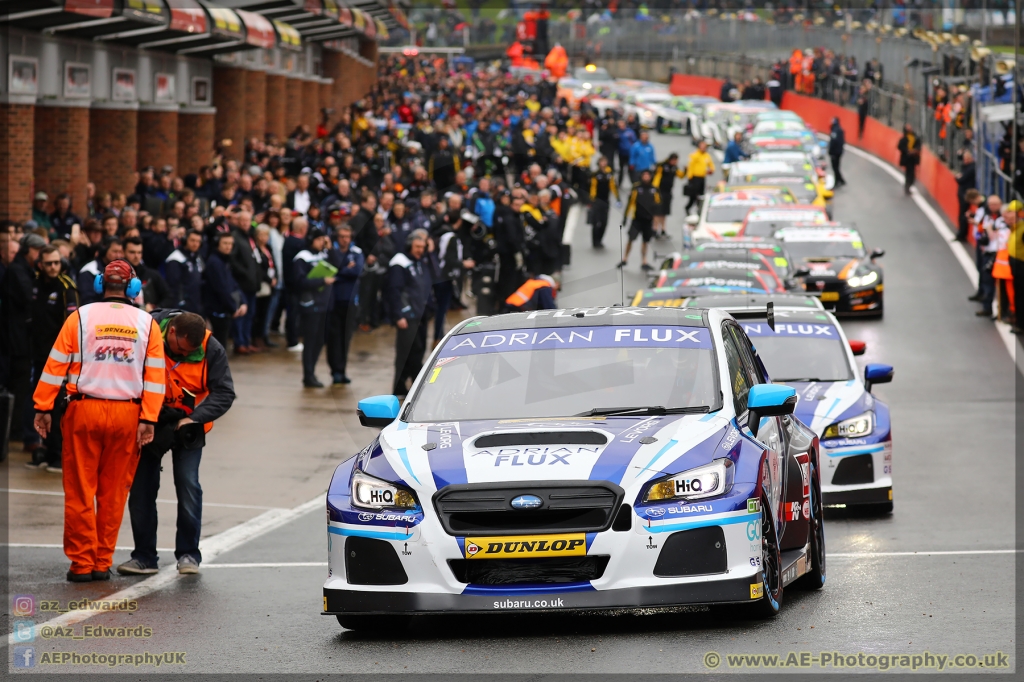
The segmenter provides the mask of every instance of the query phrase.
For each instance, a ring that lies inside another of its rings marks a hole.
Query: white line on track
[[[276,563],[229,563],[219,564],[215,563],[211,564],[204,563],[204,569],[221,569],[228,568],[237,569],[260,568],[281,568],[304,567],[326,567],[329,562],[278,562]]]
[[[65,547],[61,544],[33,543],[0,543],[0,546],[15,548],[31,548],[54,549],[62,549]],[[116,546],[114,550],[134,550],[134,547],[126,546]],[[168,551],[173,552],[174,548],[159,548],[158,546],[157,551]]]
[[[829,552],[826,559],[841,558],[864,558],[910,556],[921,556],[954,555],[952,556],[965,555],[987,555],[1012,554],[1020,552],[1024,550],[1006,549],[999,549],[995,550],[953,550],[919,551],[879,552],[837,553]]]
[[[277,529],[319,507],[325,505],[325,495],[321,494],[309,501],[291,509],[271,509],[245,522],[204,540],[199,544],[205,561],[212,561],[217,557],[255,538]],[[108,595],[99,600],[113,604],[123,600],[136,600],[163,588],[181,578],[173,564],[162,569],[158,573],[114,594]],[[38,625],[67,626],[82,622],[104,611],[98,610],[77,610],[68,612]],[[14,634],[10,633],[6,639],[8,647],[15,644]]]
[[[978,275],[976,265],[965,245],[955,240],[954,234],[947,225],[945,220],[927,201],[915,187],[911,191],[911,197],[949,247],[973,286],[978,287]],[[1006,323],[995,321],[996,328],[1010,356],[1020,371],[1024,374],[1024,352],[1018,357],[1016,352],[1017,344],[1014,336]],[[902,184],[905,177],[891,165],[864,151],[848,145],[846,149],[880,168]]]
[[[281,509],[284,508],[226,503],[204,502],[202,506],[228,508],[268,510]],[[16,494],[26,494],[50,496],[64,496],[64,492],[60,491],[49,491],[18,489],[12,489],[0,488],[0,492],[4,492]],[[173,504],[177,504],[177,500],[173,499],[157,499],[157,503]]]

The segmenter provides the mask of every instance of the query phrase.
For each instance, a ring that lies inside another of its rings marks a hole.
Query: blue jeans
[[[252,345],[252,330],[256,312],[256,295],[243,292],[243,297],[247,308],[246,315],[234,319],[234,339],[236,347],[242,346],[245,347]]]
[[[198,476],[202,448],[189,450],[175,449],[171,451],[174,482],[177,500],[177,529],[175,541],[175,559],[188,555],[201,563],[201,554],[198,546],[200,541],[202,509],[202,491]],[[135,548],[130,556],[149,567],[158,567],[157,540],[157,497],[159,489],[162,457],[141,455],[128,502]]]
[[[272,292],[268,306],[265,321],[261,331],[261,336],[264,340],[268,339],[272,324],[279,305],[282,293],[282,289],[274,288]]]

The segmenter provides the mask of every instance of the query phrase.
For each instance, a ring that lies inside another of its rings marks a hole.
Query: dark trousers
[[[1020,312],[1022,306],[1024,306],[1024,260],[1019,260],[1015,258],[1010,258],[1009,262],[1013,278],[1012,282],[1014,297],[1014,305],[1015,327],[1020,327],[1024,321],[1024,316]]]
[[[905,167],[905,192],[909,194],[914,184],[916,175],[916,164],[911,164],[906,166]]]
[[[177,500],[175,559],[188,555],[201,563],[201,554],[199,548],[202,512],[202,492],[198,474],[203,448],[189,449],[171,449],[174,483]],[[157,540],[158,515],[156,502],[159,489],[162,457],[149,454],[141,454],[128,501],[135,549],[130,556],[149,567],[158,567]]]
[[[835,180],[835,186],[844,185],[846,182],[840,170],[841,162],[841,155],[839,156],[830,156],[831,163]]]
[[[427,325],[424,320],[416,319],[408,321],[407,329],[396,328],[395,376],[393,390],[394,395],[404,396],[408,394],[407,380],[414,380],[422,368],[424,355],[426,348]]]
[[[234,339],[236,348],[240,346],[248,347],[252,345],[252,331],[257,309],[255,292],[253,293],[243,292],[244,301],[247,307],[246,314],[240,317],[234,318]]]
[[[703,177],[694,177],[689,180],[687,187],[689,200],[684,210],[688,215],[692,206],[698,206],[701,198],[705,191],[705,185],[706,179]]]
[[[967,213],[971,206],[961,198],[959,202],[958,211],[959,217],[958,226],[958,230],[956,238],[959,241],[966,242],[968,238],[970,226],[967,215]]]
[[[333,309],[328,313],[326,334],[327,338],[327,356],[332,375],[346,376],[348,354],[358,312],[358,306],[354,303],[335,303]]]
[[[285,321],[286,343],[288,347],[296,346],[299,342],[299,336],[300,307],[298,303],[298,296],[286,293],[286,317]]]
[[[608,203],[597,198],[590,207],[590,220],[592,228],[592,246],[597,247],[602,245],[604,235],[606,231],[609,215],[609,208]]]
[[[252,327],[252,337],[257,340],[267,341],[267,337],[264,331],[267,327],[272,295],[266,295],[268,296],[256,297],[255,315]]]
[[[628,172],[629,160],[629,153],[619,151],[619,166],[617,174],[617,183],[620,187],[622,185],[624,172]]]
[[[521,271],[517,269],[515,259],[513,254],[499,254],[499,261],[498,280],[496,288],[496,309],[500,310],[508,296],[515,292],[522,283]]]
[[[315,380],[315,367],[325,344],[325,332],[327,316],[327,312],[300,311],[300,330],[303,346],[302,356],[303,376],[303,382],[308,383]]]
[[[454,296],[455,284],[451,279],[446,281],[438,282],[433,285],[436,307],[434,317],[434,342],[439,341],[443,336],[445,332],[445,327],[446,315],[450,308]]]
[[[590,181],[591,173],[589,168],[578,166],[572,166],[572,185],[578,196],[581,201],[586,204],[590,202]]]
[[[360,289],[359,298],[359,323],[375,328],[380,324],[381,310],[379,295],[385,275],[386,274],[365,270],[359,282]]]
[[[992,271],[995,261],[996,254],[992,252],[983,253],[980,263],[979,280],[979,287],[981,295],[981,300],[982,310],[991,314],[995,293],[995,281],[992,276]]]
[[[14,405],[12,418],[10,439],[28,444],[38,443],[40,439],[37,433],[33,430],[26,429],[26,415],[31,414],[33,409],[32,396],[32,361],[29,355],[23,356],[14,356],[10,358],[8,386],[14,396]]]
[[[62,460],[62,449],[63,441],[62,430],[59,426],[67,405],[65,388],[62,386],[55,401],[51,416],[54,427],[50,429],[46,438],[42,440],[44,449],[37,451],[34,462],[39,463],[44,461],[49,465],[60,467]],[[33,394],[38,383],[46,360],[45,356],[41,358],[36,358],[33,363],[33,369],[34,385],[32,389]],[[27,414],[34,418],[34,410],[29,410]],[[32,428],[32,433],[36,433],[33,428],[27,424],[25,428]],[[32,418],[26,421],[31,422]]]
[[[210,317],[211,332],[214,338],[218,340],[226,350],[227,347],[233,318],[229,315],[219,315],[215,314]]]

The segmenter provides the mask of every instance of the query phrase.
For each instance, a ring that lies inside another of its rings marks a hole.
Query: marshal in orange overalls
[[[109,299],[83,306],[67,318],[44,367],[34,397],[36,411],[44,415],[52,410],[61,384],[65,381],[70,403],[60,426],[63,433],[64,551],[72,563],[70,573],[81,576],[109,571],[127,497],[139,459],[137,435],[140,422],[156,423],[165,394],[165,366],[163,342],[159,327],[149,314],[132,306],[126,299]]]

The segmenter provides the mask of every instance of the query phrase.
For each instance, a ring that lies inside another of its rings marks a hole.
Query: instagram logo
[[[32,616],[35,612],[35,602],[34,595],[14,595],[12,598],[12,612],[14,616]]]

